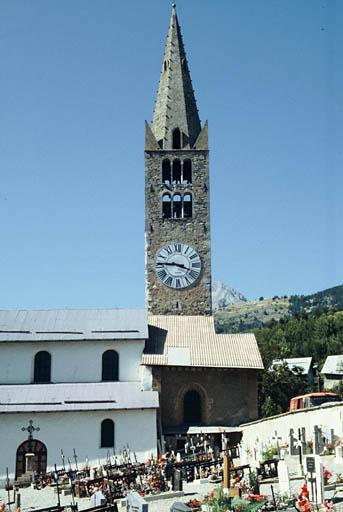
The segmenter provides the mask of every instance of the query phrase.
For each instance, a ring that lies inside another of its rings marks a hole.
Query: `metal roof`
[[[104,410],[158,408],[158,393],[154,391],[141,391],[141,383],[133,382],[113,382],[109,383],[85,383],[6,385],[0,385],[0,413],[47,412]]]
[[[214,317],[206,316],[164,316],[148,316],[149,330],[149,338],[146,343],[142,358],[142,364],[149,365],[162,365],[175,366],[175,348],[183,348],[184,352],[179,364],[181,366],[219,367],[230,368],[240,368],[263,369],[263,364],[254,334],[250,333],[244,334],[215,334]]]
[[[323,367],[321,371],[322,374],[326,374],[341,375],[343,374],[343,355],[332,355],[327,357]]]
[[[280,365],[286,362],[290,370],[292,370],[296,367],[298,367],[302,369],[304,374],[308,374],[310,372],[312,364],[312,357],[304,357],[300,358],[290,358],[279,360],[273,360],[273,365]]]
[[[124,339],[146,339],[148,335],[147,322],[147,309],[106,309],[72,310],[62,309],[64,310],[0,310],[0,342],[37,341],[103,340]]]

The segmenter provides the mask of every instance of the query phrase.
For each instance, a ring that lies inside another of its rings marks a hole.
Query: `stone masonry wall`
[[[209,175],[208,150],[174,150],[172,151],[145,151],[145,170],[146,224],[145,228],[146,238],[146,297],[147,307],[150,314],[159,315],[171,314],[194,315],[211,314],[211,253],[210,230]],[[164,246],[174,242],[180,242],[188,244],[196,250],[200,256],[202,263],[201,275],[193,285],[187,288],[179,290],[174,290],[164,285],[158,278],[155,271],[155,259],[158,252]],[[193,213],[192,218],[184,219],[162,219],[162,195],[167,192],[171,194],[178,193],[182,195],[189,192],[192,196],[193,206]],[[181,160],[192,159],[192,184],[185,184],[169,185],[162,183],[162,162],[163,158],[169,158],[171,162],[177,158]]]
[[[161,383],[162,390],[160,408],[161,406],[162,421],[163,425],[179,425],[183,423],[183,399],[186,392],[192,389],[196,390],[200,395],[202,400],[202,424],[207,425],[224,425],[235,426],[247,421],[251,421],[258,417],[257,404],[257,372],[252,370],[234,369],[202,368],[168,367],[161,367],[158,371],[158,379]]]

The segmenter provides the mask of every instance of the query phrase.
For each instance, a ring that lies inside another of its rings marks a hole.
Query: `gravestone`
[[[170,508],[170,512],[184,512],[191,511],[192,509],[183,503],[181,502],[174,502],[171,506]]]
[[[306,435],[306,431],[305,427],[302,427],[301,430],[301,446],[302,454],[305,455],[307,454]]]
[[[101,491],[96,491],[92,494],[90,502],[91,506],[91,507],[95,507],[103,505],[106,503],[106,499],[102,493]]]
[[[320,457],[319,455],[306,455],[305,460],[305,465],[306,479],[308,483],[308,489],[310,493],[310,500],[318,504],[322,504],[324,500],[324,487],[323,468]]]
[[[295,430],[291,428],[289,431],[289,451],[290,455],[296,455],[298,452],[295,442],[294,431]]]
[[[181,491],[183,490],[183,486],[181,470],[175,469],[174,468],[172,479],[172,490],[175,491]]]
[[[321,440],[321,431],[316,424],[313,429],[313,453],[319,455],[321,448],[322,441]]]
[[[144,500],[145,499],[141,496],[136,492],[132,492],[127,495],[128,512],[148,512],[148,503]]]
[[[284,460],[280,460],[277,466],[278,475],[279,481],[279,492],[288,496],[291,494],[290,483],[289,474],[287,464]]]

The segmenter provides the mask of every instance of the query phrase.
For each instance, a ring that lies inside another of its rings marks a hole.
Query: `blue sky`
[[[171,11],[171,2],[163,0],[130,1],[106,0],[2,0],[0,7],[0,241],[0,308],[56,308],[143,307],[145,302],[144,247],[144,119],[151,121]],[[339,0],[178,0],[177,9],[201,119],[209,119],[211,182],[212,262],[213,279],[234,287],[249,299],[277,295],[306,294],[343,283],[342,189],[343,79],[343,2]]]

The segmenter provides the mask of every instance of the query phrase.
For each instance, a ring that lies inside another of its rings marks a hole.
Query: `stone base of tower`
[[[262,369],[263,365],[254,334],[215,334],[213,317],[197,316],[160,316],[148,316],[149,336],[143,356],[142,362],[151,368],[153,389],[159,392],[160,401],[159,418],[159,434],[164,437],[176,436],[184,440],[190,428],[196,428],[200,431],[210,428],[213,435],[222,431],[239,432],[236,427],[242,423],[252,421],[258,417],[257,389],[258,371]]]

